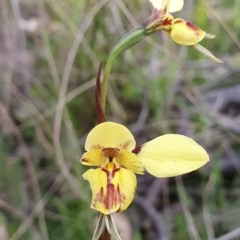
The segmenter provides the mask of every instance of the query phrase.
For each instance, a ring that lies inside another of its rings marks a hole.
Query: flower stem
[[[105,111],[106,97],[108,85],[109,77],[113,64],[114,60],[122,53],[139,42],[147,36],[148,36],[147,32],[146,32],[144,27],[139,27],[130,32],[121,39],[115,46],[112,50],[108,58],[105,69],[103,79],[101,86],[101,103],[103,111]]]

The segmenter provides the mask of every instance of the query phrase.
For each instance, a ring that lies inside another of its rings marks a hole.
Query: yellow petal
[[[176,12],[182,9],[184,4],[184,1],[182,0],[148,0],[152,3],[153,7],[159,10],[165,10],[163,9],[167,8],[168,12]]]
[[[102,166],[100,165],[104,164],[105,160],[102,156],[102,150],[100,149],[91,149],[93,150],[89,150],[91,151],[89,152],[84,153],[81,159],[82,160],[80,160],[83,165],[92,166]]]
[[[195,170],[199,168],[209,161],[209,157],[206,151],[198,144],[192,139],[182,135],[172,134],[168,134],[157,138],[143,145],[140,151],[137,156],[144,166],[149,173],[157,177],[168,177],[175,176],[190,172]]]
[[[117,159],[120,165],[127,169],[131,170],[138,174],[143,174],[143,172],[144,170],[142,165],[139,160],[136,156],[136,155],[131,152],[124,150],[122,150],[119,155]]]
[[[117,182],[119,183],[119,188],[120,192],[123,197],[123,202],[122,202],[118,211],[124,211],[129,206],[133,199],[135,194],[137,183],[136,176],[132,170],[121,168],[119,172],[116,174],[119,177]]]
[[[136,185],[136,177],[134,173],[130,170],[122,168],[116,169],[112,172],[109,172],[100,168],[96,169],[91,169],[83,174],[83,178],[88,181],[89,181],[93,195],[92,199],[92,203],[91,207],[99,211],[104,214],[110,214],[114,212],[119,212],[125,210],[129,205],[132,201],[135,193]]]
[[[134,149],[136,144],[133,136],[129,130],[124,126],[116,123],[110,122],[105,122],[98,125],[92,129],[88,135],[86,140],[85,147],[86,151],[90,151],[91,149],[98,148],[115,148],[128,150],[130,151]]]
[[[182,19],[176,18],[175,20],[174,18],[172,29],[170,33],[170,35],[173,40],[179,44],[184,45],[192,45],[196,44],[202,40],[205,36],[205,32],[193,24]]]
[[[105,206],[107,204],[102,201],[106,201],[105,198],[107,191],[107,177],[106,172],[105,172],[100,168],[96,169],[91,169],[87,171],[82,175],[85,180],[89,181],[92,192],[93,197],[92,198],[92,203],[91,207],[107,215],[108,211]]]

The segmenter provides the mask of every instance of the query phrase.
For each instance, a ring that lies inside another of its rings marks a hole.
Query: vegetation
[[[18,0],[1,0],[0,5],[0,187],[0,239],[23,240],[80,240],[91,239],[96,222],[97,211],[90,210],[91,195],[88,183],[80,176],[87,169],[78,162],[82,155],[86,135],[96,123],[96,116],[94,98],[94,84],[100,61],[105,64],[109,53],[119,39],[150,16],[151,7],[148,1],[140,0],[127,1],[123,0],[110,1],[104,0]],[[240,82],[239,78],[240,50],[240,2],[223,0],[188,0],[182,11],[173,15],[189,20],[207,32],[218,36],[212,40],[205,39],[200,43],[225,63],[217,64],[207,59],[193,48],[181,46],[175,43],[165,33],[156,33],[139,43],[116,60],[110,78],[110,87],[107,100],[107,119],[127,125],[134,135],[139,145],[159,135],[167,133],[180,133],[193,138],[207,150],[211,159],[210,163],[198,171],[177,178],[163,179],[156,179],[147,174],[138,177],[137,196],[129,209],[115,219],[121,235],[127,232],[136,240],[155,239],[228,239],[240,239],[240,187],[240,122]],[[225,236],[232,231],[233,237]]]

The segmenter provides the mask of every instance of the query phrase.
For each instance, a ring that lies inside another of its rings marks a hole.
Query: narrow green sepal
[[[122,240],[119,234],[116,226],[114,222],[114,220],[112,214],[108,215],[106,215],[105,218],[105,223],[108,230],[108,231],[112,237],[114,237],[115,240]]]
[[[106,227],[109,234],[110,235],[116,240],[122,240],[119,234],[116,226],[114,222],[114,220],[112,214],[108,215],[105,215],[101,213],[99,216],[96,228],[94,232],[94,236],[93,236],[92,240],[98,240],[101,236],[105,229],[105,227]]]
[[[100,214],[98,219],[97,226],[96,226],[92,240],[98,240],[101,235],[103,232],[105,228],[105,216],[104,214]]]
[[[194,48],[205,56],[209,58],[211,60],[217,63],[223,63],[220,59],[216,58],[212,53],[201,45],[197,44],[196,44],[192,46],[194,47]]]

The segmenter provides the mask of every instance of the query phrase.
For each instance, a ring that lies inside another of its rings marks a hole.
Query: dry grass
[[[81,176],[85,169],[79,162],[83,149],[85,136],[96,123],[93,89],[95,76],[100,60],[104,64],[112,47],[127,32],[138,25],[151,14],[151,8],[147,1],[97,0],[86,1],[45,0],[1,0],[0,5],[0,145],[0,216],[4,216],[0,222],[0,229],[4,239],[19,240],[90,239],[93,229],[95,212],[89,209],[90,193],[88,185]],[[162,180],[155,180],[148,175],[140,177],[136,199],[127,212],[123,221],[133,234],[133,239],[238,239],[240,219],[239,215],[240,133],[240,56],[239,52],[240,46],[240,8],[239,1],[189,0],[186,4],[184,10],[178,14],[209,32],[218,35],[214,40],[204,40],[202,44],[226,63],[221,66],[211,62],[190,48],[180,46],[170,41],[167,35],[159,33],[144,40],[116,60],[111,77],[110,89],[108,97],[107,114],[108,119],[126,124],[133,132],[139,144],[159,135],[169,132],[184,134],[194,138],[207,149],[211,157],[211,162],[199,171],[176,179]]]

